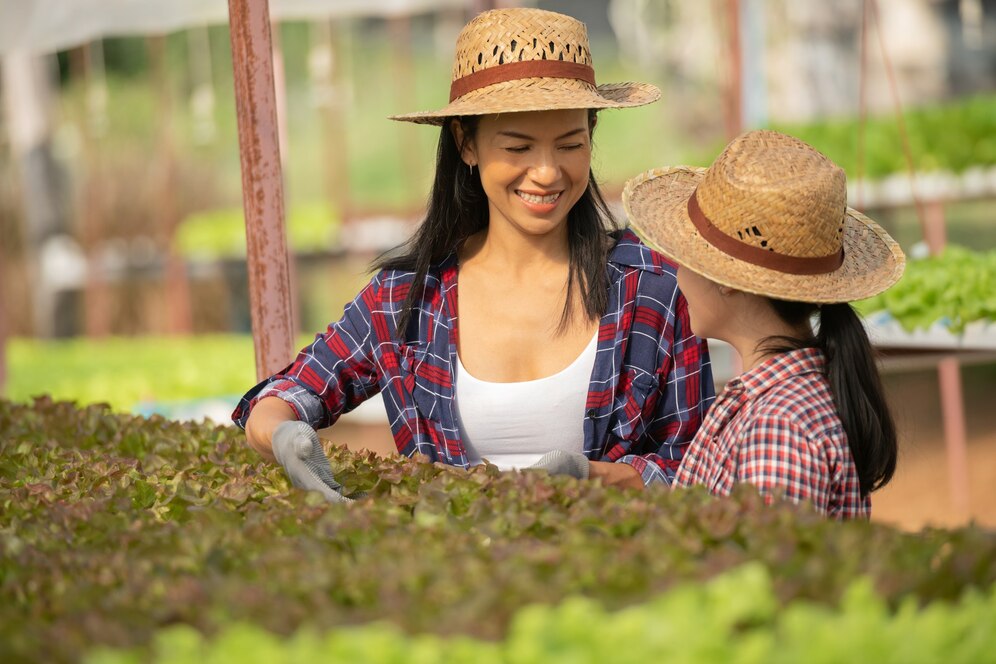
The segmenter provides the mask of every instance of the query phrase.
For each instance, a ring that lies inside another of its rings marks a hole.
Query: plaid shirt
[[[825,374],[825,357],[819,349],[807,348],[779,354],[729,382],[712,407],[683,460],[675,478],[676,485],[704,484],[716,495],[729,495],[735,481],[755,484],[767,497],[777,490],[794,502],[809,501],[822,513],[837,519],[870,517],[870,498],[861,495],[857,472]]]
[[[461,439],[456,417],[454,379],[457,354],[457,259],[453,253],[429,271],[423,296],[417,303],[404,344],[395,337],[396,321],[414,275],[406,271],[381,271],[345,310],[342,318],[300,352],[295,361],[278,374],[258,384],[243,397],[233,414],[234,422],[243,428],[253,405],[263,396],[276,396],[287,402],[299,418],[318,428],[329,426],[363,401],[381,391],[398,451],[409,456],[420,453],[435,461],[468,467],[467,449]],[[583,453],[590,459],[629,463],[640,473],[645,484],[671,482],[683,454],[715,396],[706,343],[690,332],[686,302],[677,290],[674,266],[640,242],[632,232],[624,231],[608,259],[609,304],[599,326],[596,358],[590,381],[585,413]]]

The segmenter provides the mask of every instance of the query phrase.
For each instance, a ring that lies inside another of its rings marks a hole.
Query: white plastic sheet
[[[11,52],[34,53],[48,53],[73,47],[104,37],[169,33],[192,26],[211,24],[224,24],[228,22],[228,0],[0,0],[0,56]],[[451,8],[466,8],[472,4],[471,0],[269,0],[271,16],[274,20],[295,20],[360,16],[398,16]]]

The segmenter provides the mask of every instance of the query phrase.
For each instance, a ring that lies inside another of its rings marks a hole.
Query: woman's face
[[[720,291],[719,285],[712,281],[680,265],[677,271],[677,281],[679,289],[686,299],[688,304],[688,311],[693,333],[698,336],[725,339],[724,326],[729,317],[729,313],[726,309],[728,304]]]
[[[464,149],[463,160],[479,169],[482,186],[489,200],[490,224],[507,224],[524,234],[537,236],[566,230],[565,220],[569,211],[580,198],[588,186],[591,154],[591,135],[587,109],[511,113],[481,117],[475,136]]]

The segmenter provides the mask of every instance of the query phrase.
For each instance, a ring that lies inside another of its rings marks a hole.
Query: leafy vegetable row
[[[407,636],[388,623],[338,629],[322,634],[306,628],[283,640],[251,624],[227,625],[210,639],[186,626],[171,627],[157,634],[150,650],[93,652],[86,660],[88,664],[179,664],[189,662],[256,664],[290,664],[300,662],[349,662],[368,664],[400,664],[440,662],[455,664],[546,664],[553,661],[581,664],[666,662],[695,664],[703,662],[789,664],[801,662],[843,662],[983,664],[996,661],[996,588],[986,593],[971,591],[954,605],[938,604],[922,609],[909,599],[893,613],[864,578],[847,588],[838,608],[797,600],[781,611],[767,568],[752,562],[700,584],[683,584],[641,605],[609,612],[593,600],[574,596],[555,606],[532,605],[517,612],[504,640],[493,642],[464,637],[444,638],[434,635]]]
[[[915,171],[948,171],[959,173],[973,167],[996,165],[996,95],[981,95],[948,103],[907,110],[904,115]],[[850,179],[860,175],[873,180],[893,174],[909,172],[895,115],[885,114],[877,117],[868,118],[865,128],[864,158],[860,161],[858,152],[859,120],[851,117],[804,124],[782,124],[773,128],[796,136],[822,151],[846,171]]]
[[[467,472],[413,460],[379,460],[330,449],[333,467],[350,492],[367,491],[370,497],[335,507],[291,488],[280,470],[247,451],[241,431],[118,415],[101,406],[84,407],[43,399],[28,405],[0,401],[0,661],[74,662],[95,646],[144,647],[166,626],[183,625],[209,636],[233,623],[248,623],[275,635],[288,636],[303,626],[320,631],[379,620],[410,633],[460,634],[501,640],[523,607],[585,596],[610,611],[641,604],[680,583],[702,581],[752,561],[769,573],[776,607],[803,599],[834,607],[855,578],[866,577],[890,608],[910,597],[921,603],[954,601],[971,588],[989,589],[996,580],[996,534],[977,528],[909,534],[871,523],[830,524],[806,509],[782,503],[769,507],[748,487],[726,500],[711,499],[704,491],[621,491],[532,471],[503,474],[488,466]]]
[[[996,321],[996,251],[982,253],[951,245],[939,256],[909,261],[903,276],[897,284],[880,295],[861,302],[858,306],[863,313],[870,314],[879,311],[887,311],[909,331],[929,328],[937,321],[956,333],[963,331],[967,324],[979,320]]]

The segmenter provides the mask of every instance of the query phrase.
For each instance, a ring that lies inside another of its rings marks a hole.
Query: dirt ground
[[[951,527],[967,524],[972,521],[996,529],[996,361],[983,364],[966,364],[961,369],[967,436],[969,502],[967,512],[957,510],[954,504],[941,415],[937,373],[928,362],[919,368],[887,366],[883,380],[899,431],[900,455],[896,473],[891,483],[873,495],[873,520],[888,523],[907,530],[918,530],[926,526]],[[349,447],[365,446],[393,451],[393,441],[386,425],[359,426],[342,421],[333,429],[323,431],[321,437],[339,441],[349,441]]]
[[[885,373],[884,380],[899,431],[900,455],[896,473],[892,482],[873,496],[873,519],[894,524],[907,529],[917,529],[927,526],[955,526],[975,522],[996,529],[996,362],[982,364],[965,364],[961,369],[963,400],[965,411],[967,439],[967,473],[969,502],[967,512],[957,510],[952,499],[952,480],[944,437],[937,374],[935,370],[895,371]]]

